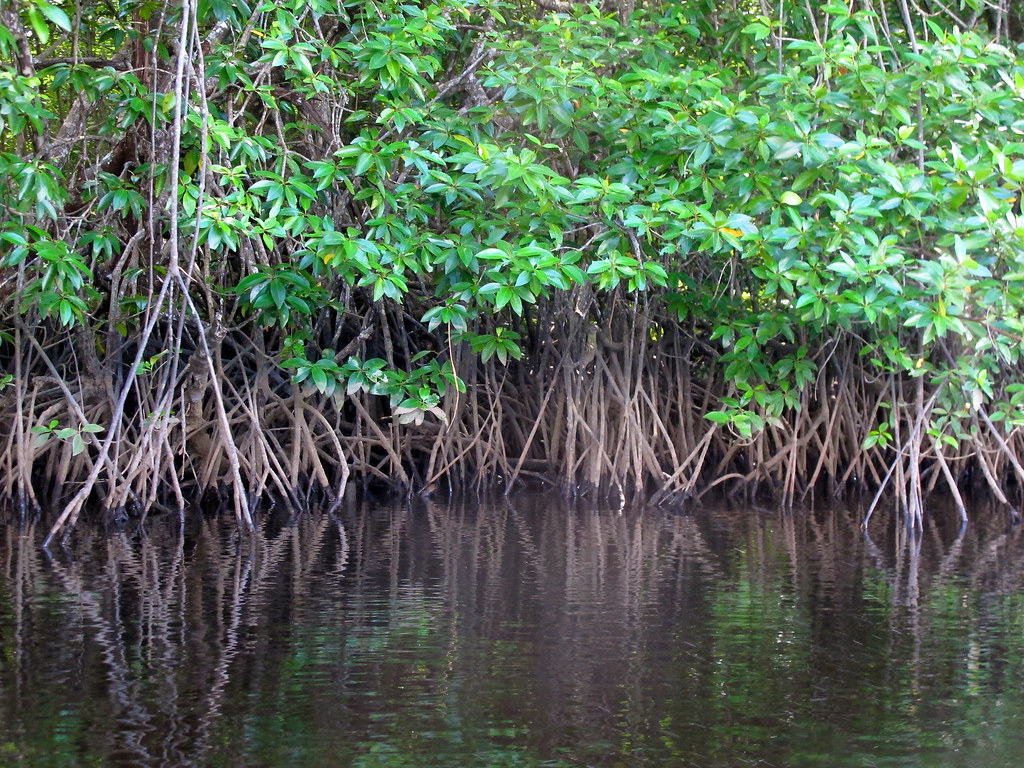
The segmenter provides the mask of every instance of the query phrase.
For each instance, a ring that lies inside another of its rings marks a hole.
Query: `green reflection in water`
[[[80,532],[70,551],[50,561],[11,527],[0,545],[0,765],[399,766],[977,766],[1017,768],[1021,755],[1024,555],[1019,531],[976,524],[961,535],[935,524],[918,540],[880,525],[863,537],[854,513],[772,515],[699,509],[684,515],[570,509],[528,498],[508,505],[349,509],[339,516],[309,515],[241,542],[221,523],[206,522],[183,538],[155,528],[145,537]]]

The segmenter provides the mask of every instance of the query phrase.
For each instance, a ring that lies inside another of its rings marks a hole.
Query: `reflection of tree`
[[[44,560],[30,529],[7,528],[0,542],[0,751],[12,745],[33,765],[73,765],[92,761],[137,765],[302,764],[424,766],[535,764],[562,754],[589,765],[737,764],[743,758],[786,764],[800,744],[873,738],[962,739],[954,728],[931,736],[920,723],[956,723],[966,710],[979,721],[1002,723],[1022,706],[1012,691],[1024,664],[1014,633],[1024,621],[1022,536],[1015,528],[941,526],[942,515],[930,515],[920,534],[881,522],[862,535],[857,510],[776,514],[757,509],[697,510],[691,514],[561,507],[528,497],[479,503],[349,506],[288,520],[271,519],[251,537],[212,519],[179,536],[175,522],[152,521],[148,535],[79,530],[69,551]],[[964,690],[980,693],[965,705]]]
[[[706,547],[700,527],[693,517],[631,512],[566,509],[553,513],[527,505],[512,504],[452,509],[431,504],[425,510],[441,570],[437,577],[441,593],[447,596],[454,655],[481,648],[494,655],[485,660],[487,680],[461,680],[461,693],[466,701],[489,707],[488,717],[494,720],[527,720],[541,733],[572,733],[576,739],[596,741],[626,718],[654,723],[645,657],[652,652],[661,653],[671,632],[659,618],[668,603],[676,616],[704,603],[697,581],[721,578],[721,560]],[[500,691],[521,691],[521,678],[530,679],[530,699]]]
[[[40,704],[24,692],[39,688],[34,678],[38,670],[67,670],[42,721],[56,731],[72,731],[84,744],[77,746],[134,765],[186,765],[200,762],[216,740],[217,730],[247,627],[258,624],[266,607],[265,593],[284,576],[297,604],[301,603],[305,575],[322,546],[331,522],[327,516],[305,518],[271,537],[256,535],[235,541],[233,527],[207,520],[194,535],[186,538],[162,529],[135,539],[123,533],[107,535],[93,531],[76,532],[75,551],[44,562],[31,528],[22,536],[7,528],[5,576],[12,586],[14,689],[1,691],[7,713],[27,713]],[[56,610],[35,604],[32,594],[60,594]],[[40,745],[54,738],[54,732],[39,732]],[[53,653],[80,658],[52,660]]]

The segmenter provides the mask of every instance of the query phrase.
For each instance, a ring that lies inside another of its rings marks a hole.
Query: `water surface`
[[[266,519],[257,536],[239,536],[227,521],[205,520],[179,534],[175,521],[151,521],[146,530],[108,534],[82,528],[64,550],[40,551],[40,530],[9,525],[0,536],[0,765],[479,767],[532,766],[955,766],[1018,767],[1024,758],[1024,538],[996,513],[982,513],[963,532],[941,513],[915,538],[879,514],[865,537],[852,509],[782,513],[751,509],[609,510],[573,507],[553,498],[526,496],[498,502],[357,505],[289,520]]]

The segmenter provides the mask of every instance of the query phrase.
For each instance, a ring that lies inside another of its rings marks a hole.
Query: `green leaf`
[[[354,176],[361,176],[370,168],[374,161],[374,157],[371,153],[361,154],[358,160],[353,171]]]
[[[286,297],[286,289],[284,283],[279,280],[272,280],[269,284],[269,291],[274,305],[279,309],[284,306]]]
[[[320,368],[315,366],[310,369],[310,375],[315,387],[322,392],[326,390],[328,382],[327,374]]]
[[[770,34],[770,28],[763,23],[759,22],[752,22],[744,27],[741,31],[745,34],[751,34],[756,41],[762,40]]]
[[[802,202],[802,198],[795,192],[788,190],[781,195],[780,201],[783,205],[794,206],[800,205]]]
[[[70,19],[65,12],[61,9],[44,0],[35,0],[36,4],[43,15],[53,23],[68,33],[72,31]]]
[[[36,36],[42,45],[46,45],[49,40],[49,29],[38,7],[33,6],[28,9],[28,15],[30,24]]]

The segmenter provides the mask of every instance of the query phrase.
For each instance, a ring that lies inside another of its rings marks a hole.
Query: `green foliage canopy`
[[[5,321],[90,329],[113,345],[143,329],[177,256],[198,322],[246,330],[294,381],[339,398],[362,391],[386,396],[401,423],[443,416],[440,397],[462,384],[445,349],[464,342],[486,363],[509,364],[525,355],[539,303],[572,304],[585,289],[607,303],[645,301],[663,329],[674,324],[718,344],[726,389],[708,418],[749,437],[785,413],[797,411],[835,345],[856,344],[871,375],[928,379],[932,435],[954,445],[969,431],[973,410],[985,405],[996,422],[1024,425],[1024,387],[1012,383],[1024,334],[1024,233],[1018,200],[1024,179],[1024,74],[1017,49],[991,36],[978,6],[973,28],[956,15],[899,19],[901,6],[829,4],[811,14],[784,6],[768,17],[759,8],[686,0],[614,8],[490,0],[228,2],[21,2],[9,6],[0,25],[0,233]],[[400,304],[422,332],[398,351],[385,343],[379,358],[342,355],[336,329],[354,312]],[[884,448],[891,436],[883,423],[864,442]]]

